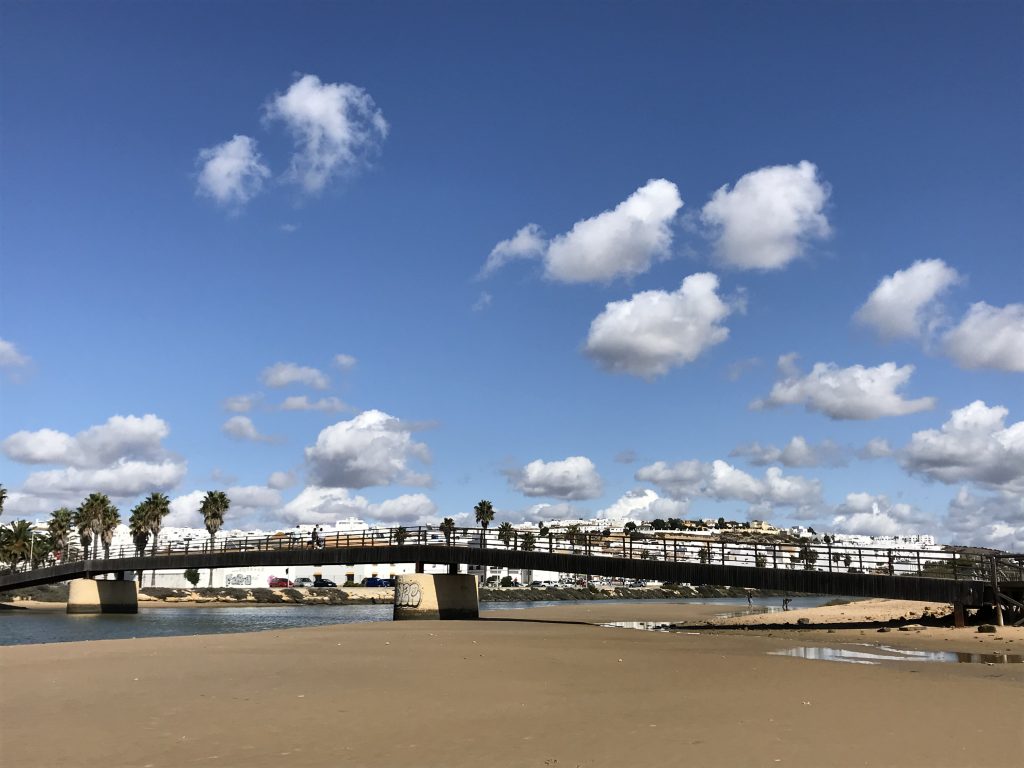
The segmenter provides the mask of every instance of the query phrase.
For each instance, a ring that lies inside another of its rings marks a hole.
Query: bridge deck
[[[321,548],[254,549],[243,551],[186,552],[75,561],[29,571],[0,575],[0,590],[8,590],[121,571],[227,568],[412,562],[490,566],[706,585],[715,585],[821,594],[944,602],[976,606],[991,601],[991,586],[983,581],[916,576],[734,565],[552,552],[423,544],[383,544],[362,546],[340,546]]]

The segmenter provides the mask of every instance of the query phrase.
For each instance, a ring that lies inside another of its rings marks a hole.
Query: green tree
[[[32,548],[32,540],[33,534],[31,524],[25,520],[15,520],[9,526],[3,527],[2,543],[0,543],[0,558],[9,565],[12,571],[16,570],[20,563],[29,559]]]
[[[668,523],[663,519],[657,518],[651,521],[651,525],[652,529],[657,530],[664,530],[668,528]]]
[[[149,509],[145,501],[141,501],[131,511],[128,524],[129,531],[135,548],[136,556],[143,555],[149,542],[150,532]]]
[[[89,518],[89,510],[80,505],[73,513],[72,521],[72,525],[78,534],[80,544],[82,548],[82,559],[88,559],[90,552],[90,545],[92,541],[92,533],[91,522]]]
[[[30,551],[31,568],[36,568],[44,566],[54,551],[53,538],[47,533],[36,532],[33,538],[33,542]]]
[[[759,553],[755,555],[755,567],[760,568],[765,568],[767,565],[767,557],[763,554]]]
[[[482,547],[486,547],[486,530],[489,525],[494,519],[494,511],[492,503],[487,500],[481,500],[474,508],[475,518],[476,522],[483,530],[483,534],[481,538],[481,543]]]
[[[813,548],[809,542],[805,542],[801,544],[799,555],[798,554],[797,560],[803,562],[803,566],[805,570],[813,570],[818,557],[817,551]]]
[[[446,545],[451,546],[451,540],[456,528],[453,518],[445,517],[439,527],[446,540]]]
[[[89,544],[92,544],[91,557],[96,557],[100,536],[104,527],[104,514],[107,509],[112,506],[110,500],[105,494],[93,492],[77,508],[74,518],[74,525],[78,530],[86,558],[90,557]]]
[[[550,527],[546,526],[543,522],[539,522],[539,536],[548,538],[548,543],[549,547],[548,551],[551,553],[553,545],[553,534]]]
[[[152,555],[156,555],[159,535],[164,518],[169,514],[170,510],[169,506],[170,502],[165,494],[153,491],[142,503],[145,508],[144,518],[147,522],[152,543]],[[154,568],[151,574],[151,586],[155,586],[156,569]]]
[[[571,548],[574,548],[583,543],[583,535],[579,524],[572,524],[567,527],[563,533]]]
[[[210,491],[205,494],[200,507],[200,512],[203,516],[206,529],[211,537],[210,550],[212,553],[215,543],[215,536],[222,526],[224,521],[224,516],[230,505],[230,500],[224,491]],[[209,586],[212,587],[213,575],[213,569],[211,567],[209,577]]]
[[[114,533],[121,520],[118,508],[109,502],[103,509],[100,519],[100,530],[99,532],[100,540],[104,550],[104,557],[109,559],[111,546]]]
[[[53,543],[54,551],[59,552],[62,561],[66,560],[70,533],[72,529],[73,511],[65,506],[51,512],[51,517],[48,523],[48,531]]]
[[[705,564],[709,563],[711,559],[711,547],[709,543],[699,549],[698,554],[699,559],[700,563]]]
[[[521,549],[527,552],[535,550],[536,546],[536,537],[532,532],[528,531],[523,534],[521,545]]]
[[[406,541],[409,535],[409,531],[403,526],[398,526],[394,531],[394,537],[396,544],[401,545]]]
[[[190,568],[185,570],[183,575],[186,580],[194,587],[196,587],[200,579],[200,574],[198,570],[194,568]]]
[[[510,576],[506,575],[501,578],[500,582],[500,586],[507,588],[513,586],[513,580]]]
[[[504,522],[497,528],[497,535],[507,549],[510,545],[510,543],[515,535],[515,531],[512,525],[508,522]]]

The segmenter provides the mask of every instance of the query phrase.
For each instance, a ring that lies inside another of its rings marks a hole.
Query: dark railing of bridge
[[[436,526],[418,526],[320,534],[288,532],[259,536],[221,537],[168,541],[143,549],[123,546],[111,551],[95,546],[87,550],[72,544],[63,557],[50,555],[38,568],[88,561],[96,572],[119,570],[118,561],[146,559],[145,568],[160,570],[161,559],[184,555],[215,555],[229,553],[323,551],[372,547],[415,546],[457,548],[638,560],[836,574],[862,574],[992,583],[1024,582],[1024,555],[970,551],[953,548],[929,549],[854,546],[813,540],[777,541],[716,538],[670,531],[605,533],[550,528],[546,535],[489,528],[456,528],[447,532]],[[26,573],[33,569],[25,562],[16,571]],[[458,557],[447,556],[445,562],[456,562]]]

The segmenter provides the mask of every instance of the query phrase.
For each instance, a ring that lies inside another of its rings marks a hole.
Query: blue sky
[[[35,516],[103,489],[126,511],[142,493],[161,489],[175,499],[173,522],[196,525],[199,491],[228,488],[237,526],[336,520],[349,514],[402,524],[467,514],[481,497],[493,500],[502,520],[608,515],[757,518],[863,533],[934,532],[949,540],[1024,548],[1024,110],[1020,3],[713,3],[397,3],[374,7],[319,3],[86,3],[2,5],[0,177],[0,367],[0,476],[11,493],[6,515]]]

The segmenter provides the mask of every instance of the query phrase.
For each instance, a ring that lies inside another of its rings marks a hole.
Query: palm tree
[[[521,545],[521,549],[526,552],[533,551],[536,546],[536,540],[535,536],[532,532],[528,531],[524,533]]]
[[[452,517],[445,517],[439,527],[442,533],[445,537],[446,543],[447,546],[451,546],[451,539],[455,531],[455,523]]]
[[[486,530],[488,526],[494,519],[494,511],[492,503],[487,500],[481,500],[474,508],[476,522],[478,523],[483,530],[481,538],[481,546],[486,548]]]
[[[503,543],[506,548],[508,548],[512,539],[515,534],[515,532],[512,526],[509,522],[504,522],[497,528],[497,536]]]
[[[171,512],[171,501],[163,494],[154,492],[145,498],[142,503],[146,510],[145,519],[149,527],[149,535],[153,537],[153,555],[156,556],[156,549],[157,541],[160,537],[160,529],[163,525],[164,519]],[[149,579],[149,586],[156,587],[156,567]]]
[[[66,507],[61,507],[51,513],[51,518],[48,524],[48,530],[53,542],[54,550],[59,552],[62,561],[66,559],[69,535],[72,528],[72,520],[73,514],[72,510]]]
[[[132,509],[128,524],[129,531],[134,545],[136,557],[144,554],[150,537],[150,522],[149,518],[150,508],[146,501],[142,501]],[[137,580],[141,586],[143,572],[140,568],[137,572]]]
[[[549,552],[553,551],[552,547],[554,542],[552,542],[553,536],[550,527],[546,526],[543,522],[539,522],[539,535],[543,537],[547,537],[548,541],[549,548]]]
[[[208,491],[201,504],[200,511],[204,518],[205,526],[211,537],[211,552],[214,550],[215,536],[223,524],[225,513],[230,505],[230,500],[224,491]],[[209,586],[212,588],[213,570],[211,567],[209,578]]]
[[[19,563],[29,559],[32,548],[33,533],[31,524],[25,520],[15,520],[7,527],[3,538],[2,553],[3,558],[10,566],[12,571],[16,570]]]
[[[118,508],[112,504],[108,503],[104,508],[100,520],[100,538],[104,551],[104,557],[109,560],[110,554],[110,548],[114,533],[121,520]]]
[[[132,509],[128,523],[129,532],[135,547],[135,552],[136,556],[140,556],[144,553],[149,541],[150,533],[149,508],[145,500],[138,504]]]
[[[85,558],[89,559],[89,543],[93,544],[93,558],[98,544],[99,535],[102,531],[102,521],[104,510],[110,506],[110,500],[105,494],[97,493],[91,493],[77,509],[74,518],[74,524],[78,531],[85,553]]]
[[[402,545],[407,539],[409,535],[409,531],[403,526],[398,526],[394,532],[394,538],[397,545]]]

